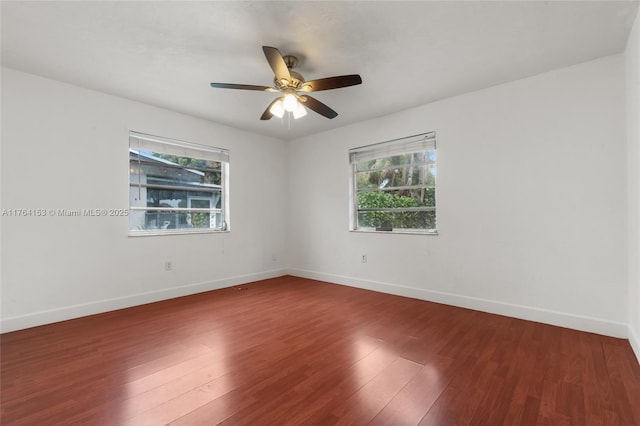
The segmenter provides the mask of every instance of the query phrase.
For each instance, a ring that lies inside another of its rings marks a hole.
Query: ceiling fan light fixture
[[[294,112],[299,104],[297,98],[294,94],[290,93],[286,94],[283,101],[284,109],[289,112]]]
[[[285,110],[284,103],[282,100],[277,100],[271,107],[269,111],[270,111],[272,115],[277,117],[281,119],[284,115]]]
[[[295,120],[296,119],[303,117],[307,115],[307,112],[304,106],[300,103],[298,103],[296,108],[293,112],[293,116]]]

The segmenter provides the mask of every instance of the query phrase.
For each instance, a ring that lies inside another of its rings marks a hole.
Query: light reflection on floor
[[[176,347],[175,352],[139,367],[158,371],[137,378],[131,377],[124,390],[120,426],[135,426],[150,424],[163,424],[187,414],[201,406],[226,393],[233,387],[232,378],[229,372],[226,338],[221,334],[215,334],[203,345],[201,337],[197,341],[181,340],[181,345]],[[173,365],[176,357],[184,358],[184,362]],[[136,368],[128,370],[133,377],[136,372]],[[164,369],[164,363],[173,366]]]
[[[357,338],[353,347],[353,356],[356,374],[354,378],[354,384],[358,389],[351,398],[354,404],[359,406],[359,412],[366,413],[377,413],[386,408],[386,419],[393,418],[394,424],[416,424],[415,414],[424,412],[424,398],[411,390],[413,380],[419,382],[418,389],[432,388],[436,389],[441,378],[440,373],[434,364],[422,365],[402,357],[382,340],[362,335]],[[397,369],[403,373],[395,376],[388,371]],[[400,399],[394,404],[394,398]]]

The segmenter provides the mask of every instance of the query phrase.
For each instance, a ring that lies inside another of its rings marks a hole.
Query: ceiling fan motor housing
[[[292,70],[299,64],[298,58],[292,55],[285,55],[282,57],[289,71],[291,78],[290,80],[281,79],[280,81],[276,76],[274,79],[274,85],[280,89],[289,88],[298,88],[301,84],[305,82],[304,77],[299,73]]]

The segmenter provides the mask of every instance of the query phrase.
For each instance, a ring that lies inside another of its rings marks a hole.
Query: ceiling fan
[[[291,112],[295,119],[306,115],[306,107],[327,118],[332,119],[336,117],[338,113],[325,104],[310,96],[305,93],[341,88],[361,84],[363,79],[357,74],[345,75],[325,78],[309,81],[305,81],[302,75],[292,70],[298,64],[298,60],[295,56],[289,55],[283,56],[276,47],[262,46],[263,51],[269,64],[275,75],[274,82],[274,87],[254,85],[218,83],[211,83],[211,87],[220,88],[250,90],[282,93],[282,95],[271,102],[259,119],[264,120],[270,120],[274,115],[280,118],[287,112]]]

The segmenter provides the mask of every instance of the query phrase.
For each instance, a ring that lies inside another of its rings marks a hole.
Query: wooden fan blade
[[[359,74],[354,74],[352,75],[348,75],[331,77],[309,81],[302,84],[301,88],[297,89],[300,91],[309,92],[328,90],[361,84],[362,80]]]
[[[336,117],[338,113],[323,103],[314,98],[310,96],[299,96],[303,103],[301,104],[307,107],[321,115],[327,118],[332,119]]]
[[[247,90],[262,91],[273,92],[277,92],[278,90],[272,87],[264,86],[253,85],[239,84],[217,83],[210,83],[211,87],[215,88],[236,89]]]
[[[271,102],[265,110],[260,118],[260,120],[268,120],[272,118],[274,116],[273,115],[270,110],[273,105],[274,104],[279,100],[283,99],[283,97],[278,97]]]
[[[277,48],[266,46],[262,46],[263,51],[270,66],[274,73],[277,80],[287,79],[287,81],[291,81],[291,76],[288,68],[281,54]]]

